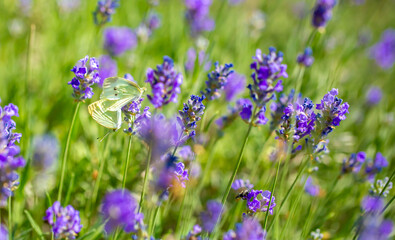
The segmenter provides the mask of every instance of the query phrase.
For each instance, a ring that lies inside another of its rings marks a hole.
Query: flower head
[[[91,87],[94,84],[100,82],[100,77],[98,72],[99,70],[99,62],[93,57],[89,59],[89,55],[78,61],[71,71],[76,75],[68,84],[72,86],[73,90],[72,96],[78,101],[83,101],[83,100],[91,98],[94,94]],[[87,64],[89,60],[89,66]]]
[[[103,25],[106,23],[111,21],[111,18],[114,13],[115,13],[115,9],[119,7],[119,0],[99,0],[98,3],[97,7],[94,13],[93,12],[95,24],[99,25]]]
[[[389,182],[389,178],[387,177],[386,177],[382,180],[380,179],[373,183],[371,185],[370,193],[375,196],[380,196],[381,193],[383,197],[386,197],[389,193],[393,186],[393,182]]]
[[[262,228],[258,220],[254,218],[249,217],[245,217],[247,218],[244,218],[242,223],[240,223],[236,224],[236,228],[235,230],[231,230],[226,233],[223,238],[225,240],[265,240],[266,238],[266,231],[262,229]]]
[[[105,30],[104,35],[104,47],[108,52],[110,55],[114,56],[118,56],[122,54],[126,51],[136,47],[137,43],[137,38],[135,33],[130,28],[126,27],[110,27]]]
[[[337,97],[338,93],[338,89],[334,88],[326,94],[321,101],[321,103],[316,105],[316,109],[321,112],[317,115],[317,124],[322,136],[325,136],[331,132],[337,126],[339,126],[341,121],[346,119],[346,114],[349,113],[348,108],[349,110],[349,105],[347,102],[343,103],[343,100]]]
[[[25,166],[25,161],[21,155],[20,157],[20,148],[15,144],[20,141],[22,134],[14,132],[16,125],[12,118],[19,116],[18,111],[18,107],[13,104],[8,104],[3,109],[0,105],[0,207],[5,206],[8,198],[12,196],[13,192],[19,184],[18,180],[19,176],[16,171],[16,170]]]
[[[145,107],[142,111],[141,106],[141,104],[144,99],[143,98],[139,98],[139,99],[132,101],[127,104],[121,109],[124,116],[123,120],[124,120],[128,127],[123,131],[129,135],[133,134],[134,135],[138,133],[139,133],[141,127],[151,118],[151,114],[149,110],[149,107]],[[134,79],[129,75],[125,75],[125,79],[127,77]]]
[[[317,228],[316,230],[311,232],[310,235],[312,239],[313,240],[322,240],[324,236],[323,235],[321,232],[321,230]]]
[[[151,36],[154,30],[160,27],[160,20],[159,16],[155,13],[150,13],[146,19],[140,24],[136,30],[136,33],[139,39],[146,43]]]
[[[349,172],[358,173],[360,170],[363,163],[365,162],[366,158],[366,153],[364,152],[359,152],[356,154],[354,153],[350,155],[351,156],[347,159],[344,159],[343,162],[342,170],[342,174],[349,173]]]
[[[251,189],[252,189],[254,185],[250,183],[251,182],[247,179],[245,180],[241,179],[237,179],[232,183],[232,187],[234,190],[238,190],[242,188]]]
[[[136,232],[141,225],[144,217],[142,213],[137,213],[138,205],[136,201],[130,192],[124,189],[120,189],[112,191],[106,194],[102,202],[101,212],[103,219],[106,223],[104,229],[108,234],[114,232],[118,227],[122,229],[128,233],[132,232]]]
[[[4,225],[0,224],[0,239],[4,239],[4,240],[8,239],[8,231],[6,227]]]
[[[234,71],[232,70],[233,64],[229,64],[221,65],[220,66],[218,62],[214,63],[215,69],[215,70],[208,74],[208,79],[206,82],[206,86],[205,92],[201,92],[207,97],[208,100],[212,100],[216,99],[220,97],[220,91],[224,89],[228,82],[228,77],[230,77]]]
[[[243,75],[242,75],[235,72],[229,76],[228,79],[228,83],[225,85],[223,90],[224,90],[226,101],[230,102],[231,101],[240,93],[245,89],[246,79],[247,78]]]
[[[312,196],[317,196],[319,193],[319,186],[314,184],[312,178],[309,176],[306,181],[304,189],[306,193],[307,193]]]
[[[185,142],[187,139],[192,137],[196,135],[195,130],[197,126],[197,122],[201,120],[201,118],[204,113],[205,107],[203,103],[201,102],[204,100],[205,96],[200,97],[195,95],[191,95],[191,96],[187,103],[184,103],[184,107],[183,110],[179,110],[179,115],[177,118],[178,122],[181,127],[183,133],[181,135],[178,141],[179,142]]]
[[[150,83],[152,90],[152,95],[147,96],[155,108],[160,108],[165,105],[171,102],[177,102],[177,95],[181,92],[180,87],[183,81],[183,78],[181,74],[176,72],[173,61],[169,56],[165,56],[162,64],[157,66],[157,70],[148,69],[146,75],[147,78],[146,82]]]
[[[194,69],[196,60],[197,60],[200,67],[201,65],[204,71],[208,71],[209,70],[211,66],[211,62],[209,59],[209,57],[204,50],[200,50],[197,54],[195,49],[191,47],[191,48],[188,49],[187,54],[187,60],[185,64],[185,68],[187,72],[192,72]]]
[[[316,4],[313,10],[312,25],[317,28],[321,28],[325,27],[327,23],[332,17],[332,10],[333,8],[336,4],[336,0],[317,0]]]
[[[201,227],[197,224],[195,225],[194,225],[192,230],[190,231],[186,237],[186,240],[201,240],[203,239],[199,236],[198,236],[201,232],[202,231]]]
[[[372,159],[368,159],[368,162],[367,160],[365,168],[365,172],[367,175],[369,180],[371,180],[375,178],[373,177],[383,169],[383,168],[388,166],[388,162],[384,156],[379,152],[378,152],[373,160]]]
[[[104,55],[99,58],[99,62],[100,66],[99,73],[100,80],[98,84],[101,88],[102,87],[103,83],[106,78],[113,77],[117,76],[117,62],[114,60],[108,55]]]
[[[395,62],[395,29],[388,29],[383,32],[383,33],[379,42],[370,49],[370,56],[375,60],[377,65],[378,65],[384,69],[388,69],[392,67]]]
[[[248,99],[238,99],[236,102],[236,108],[239,112],[240,117],[241,117],[244,122],[249,123],[252,121],[255,126],[258,125],[264,125],[268,122],[268,118],[265,117],[266,107],[261,107],[253,117],[253,106],[252,102]]]
[[[272,120],[270,124],[270,128],[273,130],[282,122],[282,118],[284,114],[284,110],[291,104],[293,104],[295,91],[293,88],[288,95],[282,93],[276,100],[277,101],[272,102],[270,106]]]
[[[208,232],[212,232],[222,212],[222,205],[220,202],[213,200],[209,200],[206,205],[207,211],[201,213],[201,217],[202,225],[203,229]]]
[[[299,54],[297,58],[297,62],[301,65],[306,66],[304,67],[309,67],[313,64],[314,60],[314,58],[312,56],[312,49],[309,47],[307,47],[304,51],[304,53],[303,54]]]
[[[271,47],[268,55],[262,54],[261,50],[257,49],[255,58],[253,57],[254,61],[251,65],[251,69],[255,71],[251,76],[254,84],[249,84],[248,88],[250,91],[250,95],[252,99],[258,107],[263,107],[269,101],[274,97],[274,92],[281,92],[283,89],[282,82],[279,78],[287,78],[288,74],[286,73],[287,65],[282,64],[283,58],[283,53],[279,52],[277,53],[275,48]]]
[[[75,210],[71,205],[63,208],[57,200],[53,205],[46,210],[46,214],[43,220],[47,221],[50,225],[55,238],[58,239],[75,239],[78,234],[81,230],[82,226],[81,224],[81,220],[79,215],[79,211]]]
[[[250,192],[249,190],[247,197],[246,196],[247,204],[247,210],[248,208],[247,214],[252,215],[257,212],[264,212],[268,211],[272,216],[273,212],[273,209],[276,205],[275,201],[275,197],[273,195],[270,207],[269,204],[271,196],[271,192],[269,191],[255,190],[251,190]]]
[[[212,31],[214,28],[215,24],[214,20],[209,17],[209,9],[213,1],[209,0],[185,0],[185,5],[187,9],[185,16],[187,21],[190,26],[190,29],[191,35],[195,37],[206,31]]]

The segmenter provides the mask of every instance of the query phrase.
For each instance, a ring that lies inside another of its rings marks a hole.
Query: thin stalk
[[[384,212],[390,205],[395,199],[395,194],[385,206],[382,210],[381,213],[382,215]]]
[[[78,102],[75,108],[75,109],[72,120],[69,130],[66,142],[66,144],[63,156],[61,171],[60,186],[59,184],[58,198],[57,198],[60,203],[61,201],[62,193],[64,181],[65,172],[66,170],[67,162],[69,151],[70,142],[73,129],[75,124],[75,120],[79,110],[81,103],[82,102]]]
[[[111,136],[108,136],[105,141],[104,151],[102,155],[102,158],[100,162],[99,171],[97,179],[94,186],[94,189],[92,197],[91,206],[93,206],[96,202],[97,197],[102,176],[104,171],[104,167],[106,162],[107,157],[107,151],[109,143],[110,142],[108,138]]]
[[[304,171],[305,167],[306,167],[308,162],[308,158],[303,162],[301,163],[299,167],[299,171],[297,175],[292,184],[288,190],[277,211],[277,215],[276,213],[273,220],[270,224],[267,230],[268,233],[269,231],[279,215],[282,208],[285,202],[288,198],[290,194],[294,188],[295,185],[298,180]]]
[[[152,221],[150,225],[150,229],[149,234],[151,236],[153,236],[153,234],[155,227],[156,220],[158,213],[160,209],[161,204],[156,207]]]
[[[300,68],[298,75],[297,82],[296,80],[295,94],[299,94],[303,81],[303,77],[305,69],[305,67],[303,66],[298,67]]]
[[[124,189],[126,184],[127,172],[129,165],[130,162],[131,148],[133,136],[132,134],[129,138],[127,154],[126,162],[124,166],[123,176],[122,185],[122,189]]]
[[[146,185],[148,177],[150,167],[151,157],[151,148],[149,148],[148,155],[147,163],[145,173],[143,182],[143,186],[142,190],[139,204],[138,213],[140,213],[144,199],[145,192],[146,188]]]
[[[185,189],[185,191],[182,202],[181,203],[180,210],[177,221],[176,227],[176,231],[177,237],[179,237],[181,237],[177,235],[179,235],[179,229],[183,213],[183,211],[184,207],[188,192],[188,184]]]
[[[222,203],[221,212],[220,216],[221,215],[224,208],[224,206],[229,195],[232,183],[233,183],[239,168],[242,160],[242,158],[247,141],[253,125],[253,120],[255,119],[251,119],[247,132],[244,138],[243,143],[238,156],[238,160],[237,161],[230,179],[229,179],[226,190],[225,195],[224,193],[221,203]],[[216,229],[217,228],[220,217],[218,217],[218,218],[212,232],[211,232],[210,236],[211,236],[215,235]],[[257,109],[255,106],[252,116],[255,116]]]
[[[277,168],[275,178],[272,186],[270,198],[269,204],[267,209],[265,218],[264,222],[264,226],[263,229],[266,229],[267,222],[270,209],[271,204],[273,199],[274,191],[277,181],[280,167],[281,163],[281,159],[282,159],[281,157],[277,164]]]
[[[9,197],[8,202],[8,226],[9,240],[12,240],[13,239],[12,224],[12,202],[11,197]]]

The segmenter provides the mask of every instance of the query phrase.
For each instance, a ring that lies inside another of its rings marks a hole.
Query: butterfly
[[[93,103],[88,106],[88,111],[92,118],[99,124],[105,127],[114,131],[118,130],[121,126],[122,122],[122,114],[121,110],[124,106],[132,101],[136,101],[141,97],[145,90],[145,88],[139,87],[136,83],[126,79],[118,77],[111,77],[105,79],[103,83],[103,91],[100,96],[100,100]]]

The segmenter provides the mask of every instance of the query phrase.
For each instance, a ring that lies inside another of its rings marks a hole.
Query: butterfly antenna
[[[97,141],[98,139],[100,143],[101,142],[112,132],[111,130],[107,132],[104,136],[100,137],[97,138]]]

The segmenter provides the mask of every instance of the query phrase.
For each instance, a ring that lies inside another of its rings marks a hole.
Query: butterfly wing
[[[132,99],[132,100],[136,100],[141,97],[141,96],[144,91],[144,89],[139,87],[136,83],[133,82],[123,78],[117,77],[109,77],[111,78],[106,78],[103,83],[103,91],[100,97],[100,99],[114,100],[118,100],[132,97],[136,99]]]
[[[109,111],[117,111],[121,110],[121,108],[130,102],[134,100],[138,100],[134,97],[128,97],[113,101],[108,101],[107,107],[106,110]]]
[[[97,123],[107,128],[111,129],[116,130],[120,128],[122,122],[121,115],[121,110],[113,111],[108,111],[108,107],[112,105],[112,101],[104,100],[103,99],[93,103],[88,106],[88,112]]]

